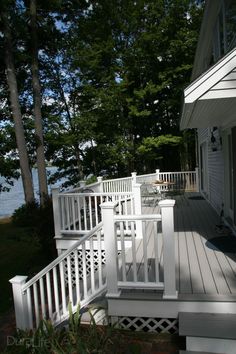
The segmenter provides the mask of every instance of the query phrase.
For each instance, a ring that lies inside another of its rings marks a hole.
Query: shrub
[[[12,221],[16,226],[25,227],[29,228],[31,234],[35,236],[38,240],[40,245],[49,258],[54,258],[56,254],[55,245],[54,238],[53,240],[54,232],[53,212],[52,201],[49,197],[45,202],[44,206],[40,206],[38,202],[34,202],[26,204],[15,210],[15,211],[12,217]]]
[[[34,227],[36,222],[38,221],[38,214],[39,206],[38,202],[34,201],[33,202],[22,205],[22,206],[15,210],[12,216],[12,221],[14,225],[21,227]]]

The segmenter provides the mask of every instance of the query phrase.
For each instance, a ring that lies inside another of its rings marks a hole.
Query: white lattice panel
[[[118,327],[125,329],[128,329],[134,331],[154,332],[161,333],[168,333],[173,334],[178,333],[178,320],[176,319],[151,318],[138,317],[119,317],[118,320]]]
[[[78,258],[79,276],[81,280],[83,276],[83,267],[82,250],[78,250]],[[87,275],[89,275],[91,270],[91,254],[90,250],[86,250],[86,271]],[[72,287],[76,286],[75,285],[75,258],[74,260],[75,254],[71,259],[71,267],[72,283]],[[93,250],[94,267],[95,271],[98,269],[98,261],[99,263],[98,256],[98,252],[97,250]],[[64,265],[65,271],[65,281],[68,282],[68,278],[67,274],[68,274],[67,268],[67,264],[65,261]],[[101,251],[102,259],[102,264],[105,264],[106,260],[105,259],[105,251],[103,250]]]

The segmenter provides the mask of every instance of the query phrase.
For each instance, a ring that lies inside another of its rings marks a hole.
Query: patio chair
[[[152,184],[143,184],[141,188],[141,194],[142,204],[147,206],[151,206],[155,207],[162,198],[162,194],[160,190],[156,189]]]

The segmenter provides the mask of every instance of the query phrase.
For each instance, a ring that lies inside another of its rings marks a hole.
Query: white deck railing
[[[131,177],[108,180],[102,180],[102,177],[98,177],[98,182],[86,186],[83,183],[84,189],[84,193],[82,193],[82,187],[71,190],[68,192],[59,193],[59,189],[52,190],[54,215],[55,235],[59,237],[65,235],[83,235],[93,229],[101,220],[101,215],[100,204],[107,201],[113,201],[118,202],[117,212],[124,215],[132,213],[134,209],[134,204],[136,204],[136,215],[141,210],[134,201],[135,189],[135,184],[153,183],[158,180],[163,182],[163,185],[159,184],[158,189],[184,191],[198,191],[198,169],[194,171],[172,172],[161,172],[157,169],[155,173],[137,176],[136,172],[133,172]]]
[[[79,303],[81,308],[85,306],[105,290],[106,286],[103,263],[102,252],[102,238],[101,236],[102,226],[101,222],[94,230],[80,240],[71,248],[66,251],[33,278],[26,283],[27,277],[17,276],[10,280],[13,286],[13,290],[17,328],[24,329],[36,328],[42,319],[51,320],[55,326],[67,319],[69,315],[68,305],[71,304],[73,313],[75,312]],[[96,246],[96,263],[94,256]]]
[[[115,297],[119,295],[121,289],[156,289],[163,290],[163,298],[177,298],[175,274],[175,247],[174,232],[173,209],[175,202],[174,200],[164,200],[159,203],[162,214],[144,215],[135,215],[117,216],[115,213],[115,205],[109,202],[102,205],[102,215],[104,227],[104,239],[106,254],[106,266],[109,271],[107,274],[107,297],[111,296]],[[162,237],[156,225],[161,222],[163,239],[163,279],[160,278],[160,254],[158,248],[159,237]],[[127,248],[125,236],[125,228],[127,228],[127,222],[131,232],[129,239],[130,246]],[[140,229],[140,223],[143,232],[138,234],[137,230]],[[120,246],[120,254],[118,257],[118,243]],[[119,228],[120,234],[116,233]]]
[[[116,193],[123,192],[132,192],[132,177],[124,177],[126,178],[122,178],[107,180],[102,181],[102,188],[103,192],[107,193],[112,192]]]
[[[86,186],[88,188],[93,188],[94,192],[117,193],[117,192],[122,193],[132,192],[132,185],[135,183],[153,183],[157,180],[159,181],[171,183],[168,188],[173,190],[190,191],[198,191],[198,170],[196,167],[195,171],[168,172],[161,172],[158,168],[155,173],[142,175],[137,175],[135,171],[131,175],[131,177],[119,178],[117,179],[103,180],[102,177],[98,177],[98,182],[94,184]]]
[[[37,328],[42,319],[51,320],[54,325],[58,325],[69,317],[69,303],[74,313],[79,303],[81,308],[88,304],[107,289],[107,296],[119,296],[119,291],[124,288],[129,289],[135,288],[142,289],[156,289],[163,290],[163,298],[176,298],[174,234],[173,215],[174,200],[160,201],[161,214],[151,215],[116,215],[117,203],[111,202],[102,203],[102,221],[91,231],[30,280],[26,282],[27,276],[17,276],[10,280],[12,284],[17,328],[24,329]],[[158,249],[158,240],[159,236],[157,225],[161,221],[163,240],[163,279],[160,279],[160,259]],[[150,262],[152,258],[153,273],[150,277]],[[127,275],[127,267],[132,271],[132,276]],[[153,230],[149,230],[152,224]]]
[[[197,175],[196,171],[186,171],[182,172],[160,172],[159,175],[159,179],[162,181],[170,183],[168,188],[171,190],[188,191],[197,191],[198,187],[197,186]]]
[[[90,193],[59,193],[54,190],[53,199],[54,212],[55,221],[54,221],[57,231],[56,235],[83,235],[91,230],[101,222],[101,215],[100,204],[108,201],[112,201],[116,203],[116,212],[121,215],[129,214],[134,212],[133,194],[129,193]]]

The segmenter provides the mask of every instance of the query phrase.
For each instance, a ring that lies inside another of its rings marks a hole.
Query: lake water
[[[22,180],[20,177],[18,180],[14,180],[14,186],[12,186],[9,192],[4,192],[0,193],[0,217],[2,217],[12,215],[15,209],[19,208],[21,205],[25,203],[24,198],[24,193],[23,189]],[[37,169],[32,169],[32,173],[35,195],[37,197],[39,192],[38,183],[38,178]],[[50,167],[46,169],[48,173],[52,173],[56,171],[56,167]],[[60,181],[55,184],[52,186],[57,186],[62,184],[63,181]],[[0,182],[4,181],[3,177],[0,177]],[[51,190],[52,185],[49,185],[49,193]]]

